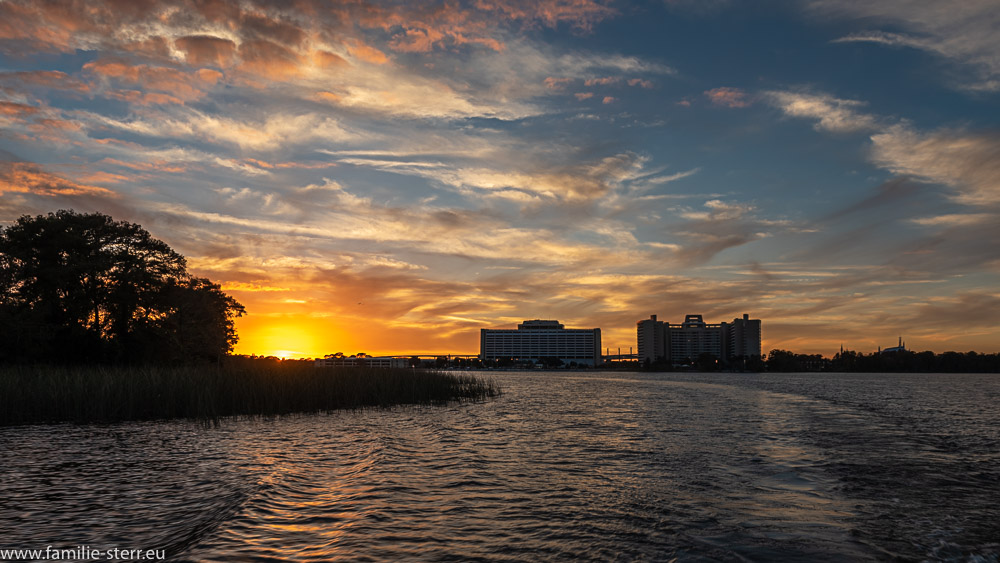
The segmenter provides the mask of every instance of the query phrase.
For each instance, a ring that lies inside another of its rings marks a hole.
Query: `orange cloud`
[[[125,83],[137,85],[144,89],[165,92],[177,99],[188,101],[202,98],[205,94],[204,88],[213,85],[220,75],[215,71],[188,73],[173,68],[147,65],[135,65],[113,60],[100,60],[84,64],[83,68],[100,76],[115,79]],[[149,101],[152,103],[162,103],[170,101],[164,98]]]
[[[215,85],[224,75],[220,72],[210,69],[203,68],[197,70],[194,74],[203,82],[207,84]]]
[[[78,31],[87,23],[65,12],[68,7],[55,3],[48,4],[4,2],[0,4],[0,39],[7,39],[23,41],[22,46],[29,46],[39,50],[51,52],[68,51],[74,32]],[[50,25],[42,25],[48,21]]]
[[[213,66],[224,68],[231,66],[236,50],[236,45],[232,40],[211,36],[198,35],[181,37],[174,41],[175,46],[185,54],[185,60],[190,64],[201,66]]]
[[[590,92],[584,92],[580,93],[575,93],[574,95],[577,99],[582,101],[583,100],[588,99],[594,96],[594,94]]]
[[[591,87],[597,85],[610,85],[618,83],[621,79],[618,77],[605,77],[599,78],[587,79],[584,84],[588,87]]]
[[[36,113],[40,110],[38,107],[12,102],[4,101],[0,101],[0,115],[17,116],[31,115]]]
[[[576,29],[589,31],[595,24],[616,14],[615,10],[601,2],[588,0],[477,0],[476,7],[482,10],[498,12],[511,20],[529,22],[538,21],[549,27],[555,27],[562,23],[568,23]]]
[[[85,195],[100,195],[108,197],[115,197],[114,193],[104,188],[74,182],[46,172],[33,163],[23,162],[0,162],[0,193],[18,192],[46,196]]]
[[[629,79],[627,82],[629,86],[639,86],[643,88],[649,89],[653,88],[653,84],[651,81],[637,78],[633,79]]]
[[[751,101],[745,92],[737,88],[725,87],[721,87],[703,92],[713,104],[733,108],[741,108],[751,106]]]
[[[286,292],[291,290],[289,288],[264,285],[258,282],[251,283],[235,281],[225,281],[220,284],[222,289],[225,291],[244,292]]]
[[[6,73],[5,77],[17,80],[25,84],[41,86],[45,88],[74,91],[85,93],[90,91],[90,86],[60,71],[21,71],[23,72]]]
[[[607,96],[603,98],[602,103],[605,104],[611,104],[617,101],[618,100],[614,97],[610,96]]]
[[[54,130],[73,131],[77,131],[81,129],[81,127],[78,123],[60,119],[38,119],[28,128],[34,131]]]
[[[241,16],[240,26],[243,33],[247,38],[259,39],[293,47],[298,47],[303,44],[307,36],[306,32],[299,26],[285,19],[281,11],[276,11],[269,13],[260,13],[252,9],[244,11]],[[307,3],[298,5],[304,13],[312,9]]]
[[[547,77],[544,81],[545,86],[551,90],[560,91],[564,89],[573,79],[567,78],[563,78]]]
[[[318,66],[326,68],[330,68],[344,66],[348,65],[347,61],[342,57],[336,54],[326,51],[320,50],[313,53],[313,62]]]
[[[135,170],[146,171],[155,171],[173,173],[184,173],[186,169],[171,163],[165,160],[159,160],[148,162],[129,162],[111,158],[103,158],[100,162]]]
[[[119,100],[142,105],[159,105],[172,104],[183,105],[184,101],[171,95],[153,92],[149,93],[144,93],[137,90],[122,90],[120,91],[112,91],[107,93],[108,97]]]
[[[351,42],[347,47],[348,55],[369,63],[382,65],[388,63],[389,59],[383,52],[360,41]]]
[[[293,51],[276,43],[264,40],[256,40],[242,43],[239,47],[239,53],[242,60],[241,69],[245,71],[275,80],[283,80],[294,77],[300,74],[301,57]]]
[[[434,45],[440,43],[446,36],[442,33],[434,29],[408,29],[403,33],[394,37],[390,44],[393,50],[405,52],[429,52],[433,49]]]
[[[329,92],[325,91],[321,91],[314,94],[314,98],[318,100],[333,103],[338,103],[342,100],[342,96]]]
[[[129,181],[132,179],[123,175],[110,173],[101,171],[97,171],[79,179],[84,182],[107,183],[119,183]]]

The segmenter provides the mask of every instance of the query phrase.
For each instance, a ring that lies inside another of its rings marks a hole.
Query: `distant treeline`
[[[98,213],[84,214],[63,210],[45,215],[23,216],[0,232],[0,364],[127,364],[169,364],[218,361],[230,352],[237,339],[233,319],[245,313],[243,307],[212,281],[187,274],[185,258],[139,226]]]
[[[865,354],[853,351],[846,351],[836,354],[831,360],[819,355],[798,354],[788,351],[776,349],[769,353],[766,362],[766,371],[777,372],[793,372],[816,371],[876,373],[908,372],[921,373],[1000,373],[1000,354],[982,354],[974,352],[946,352],[939,354],[930,351],[916,352],[907,350]]]

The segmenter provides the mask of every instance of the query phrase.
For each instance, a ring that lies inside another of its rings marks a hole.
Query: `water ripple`
[[[233,421],[214,428],[187,422],[133,423],[105,426],[39,426],[2,429],[0,440],[6,463],[0,477],[0,535],[5,547],[71,546],[165,548],[174,561],[397,560],[476,561],[567,560],[821,561],[907,559],[998,561],[996,522],[1000,520],[1000,418],[990,398],[998,396],[1000,378],[987,376],[669,375],[590,373],[511,373],[500,376],[506,395],[488,403],[297,416],[261,421]]]

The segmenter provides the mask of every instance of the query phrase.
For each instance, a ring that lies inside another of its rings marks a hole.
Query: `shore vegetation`
[[[499,396],[501,390],[495,382],[470,375],[418,369],[315,368],[311,362],[237,358],[230,358],[221,365],[137,366],[0,366],[0,425],[60,422],[106,422],[179,418],[190,418],[214,421],[229,418],[278,415],[410,404],[438,404],[453,401],[480,401]]]

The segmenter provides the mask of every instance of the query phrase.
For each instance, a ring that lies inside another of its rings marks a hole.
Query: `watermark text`
[[[7,561],[28,561],[51,560],[56,561],[63,560],[94,561],[103,560],[154,561],[166,559],[166,549],[147,549],[125,548],[96,549],[86,545],[80,545],[69,548],[62,548],[49,545],[44,548],[23,549],[13,548],[0,548],[0,560]]]

